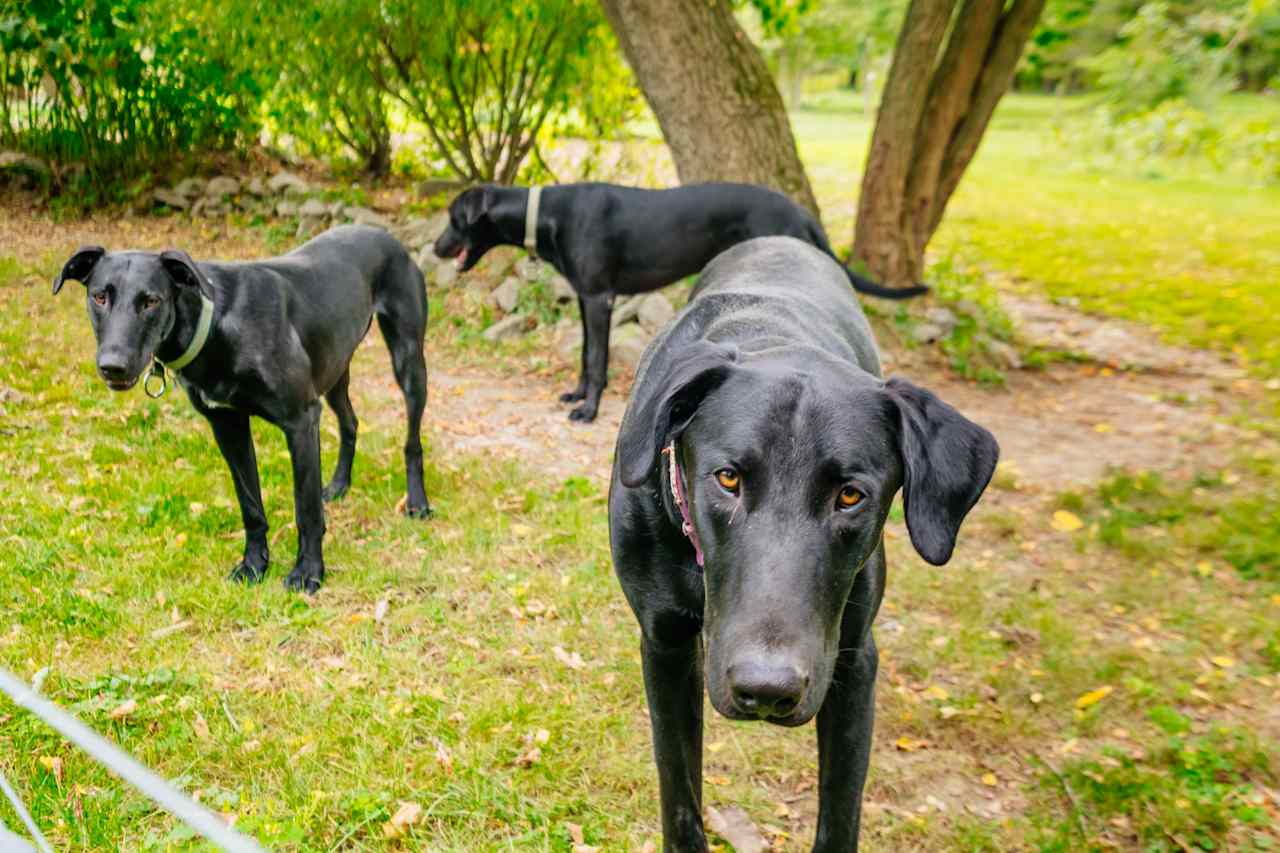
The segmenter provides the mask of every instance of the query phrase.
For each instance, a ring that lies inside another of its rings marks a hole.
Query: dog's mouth
[[[468,252],[466,247],[462,245],[454,256],[454,260],[456,267],[460,270],[464,269],[467,260]]]
[[[132,379],[126,380],[116,380],[108,379],[104,380],[106,384],[111,390],[119,392],[127,391],[131,389],[137,384],[139,377],[133,377]]]

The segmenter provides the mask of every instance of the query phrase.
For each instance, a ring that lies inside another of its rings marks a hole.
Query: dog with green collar
[[[286,435],[293,468],[295,510],[299,539],[297,561],[285,581],[288,588],[314,593],[323,583],[324,502],[342,496],[350,486],[358,424],[348,394],[349,362],[375,317],[391,352],[395,376],[407,403],[408,433],[404,450],[407,486],[406,513],[422,519],[431,513],[424,486],[420,429],[426,402],[427,378],[423,344],[428,314],[424,278],[402,245],[386,231],[368,226],[341,226],[319,236],[287,255],[249,263],[196,262],[185,252],[108,252],[98,245],[81,248],[66,263],[52,286],[56,295],[68,278],[84,283],[90,320],[97,340],[96,369],[109,388],[122,392],[135,386],[149,366],[161,385],[146,391],[158,397],[166,388],[164,370],[172,372],[194,406],[208,421],[231,473],[245,529],[245,553],[230,575],[244,583],[262,580],[269,564],[267,527],[249,418],[258,417],[277,425]],[[319,429],[322,396],[338,418],[341,443],[336,471],[327,486],[321,483]]]

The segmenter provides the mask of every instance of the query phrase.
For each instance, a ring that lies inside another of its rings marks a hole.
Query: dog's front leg
[[[582,331],[582,345],[580,351],[580,376],[578,384],[574,389],[561,395],[560,399],[561,403],[578,402],[586,397],[588,366],[587,358],[589,330],[587,324],[587,310],[583,299],[580,295],[577,300],[579,308]]]
[[[813,853],[849,853],[858,849],[862,797],[870,756],[874,715],[874,683],[878,666],[878,653],[872,636],[868,631],[862,645],[842,651],[838,657],[829,692],[817,717],[820,773],[818,825]]]
[[[607,375],[612,306],[612,294],[605,293],[583,296],[581,302],[584,313],[584,342],[585,396],[582,404],[570,412],[569,420],[587,422],[593,421],[597,414],[600,398],[607,383]]]
[[[313,401],[303,412],[283,425],[291,458],[293,473],[296,523],[298,530],[298,551],[296,565],[286,578],[285,585],[288,589],[313,593],[321,586],[325,573],[322,550],[325,525],[320,466],[319,423],[321,408],[318,401]]]
[[[700,634],[682,644],[663,647],[647,638],[642,639],[643,672],[650,715],[655,758],[658,771],[665,852],[670,853],[700,852],[707,850],[701,815],[703,678]]]
[[[230,470],[245,529],[245,544],[242,561],[231,571],[230,579],[248,583],[258,582],[265,576],[269,563],[268,524],[263,507],[255,449],[248,415],[226,409],[215,409],[204,412],[210,423],[218,446]]]

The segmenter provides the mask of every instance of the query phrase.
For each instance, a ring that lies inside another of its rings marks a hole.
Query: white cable
[[[16,791],[11,787],[2,771],[0,771],[0,788],[8,799],[19,818],[23,822],[36,845],[42,853],[53,853],[52,849],[41,833],[34,820]],[[10,845],[11,841],[5,839],[5,835],[11,835],[0,820],[0,832],[5,833],[0,836],[0,840]],[[23,848],[19,848],[14,845],[15,849],[35,849],[28,845]],[[26,844],[20,838],[14,836],[18,843]]]
[[[17,705],[28,710],[109,769],[212,843],[228,853],[265,853],[257,842],[231,828],[216,815],[194,801],[68,713],[31,690],[23,681],[0,667],[0,691],[8,695]]]

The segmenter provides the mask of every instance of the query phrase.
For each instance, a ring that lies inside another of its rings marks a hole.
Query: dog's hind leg
[[[332,478],[321,494],[326,502],[336,500],[347,492],[351,484],[352,467],[357,443],[358,422],[349,397],[349,367],[325,396],[327,403],[337,418],[339,424],[340,444],[338,461]]]
[[[254,444],[248,415],[235,411],[223,409],[202,410],[211,425],[218,446],[229,467],[241,513],[245,532],[245,543],[243,557],[229,575],[232,580],[248,583],[256,583],[265,577],[269,562],[268,523],[263,506]]]
[[[425,315],[421,321],[379,313],[377,317],[380,329],[390,351],[393,369],[397,382],[405,397],[407,417],[407,435],[404,449],[407,489],[405,513],[413,518],[425,518],[431,516],[431,509],[425,492],[421,438],[421,423],[427,400],[427,372],[423,347]]]

